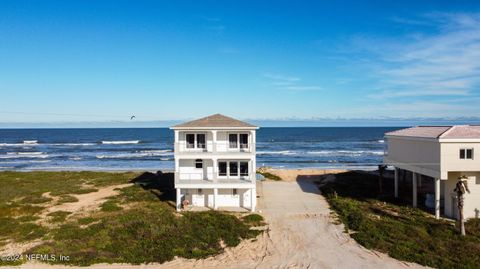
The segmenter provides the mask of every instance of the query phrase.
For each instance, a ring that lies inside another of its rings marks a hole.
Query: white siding
[[[467,176],[469,180],[467,180],[470,192],[465,195],[464,206],[464,212],[465,218],[479,217],[480,211],[480,172],[448,172],[448,179],[445,185],[445,216],[452,218],[458,218],[457,207],[455,198],[456,194],[453,191],[457,182],[458,178],[463,175]]]
[[[396,137],[387,137],[388,149],[388,154],[386,158],[390,164],[400,168],[405,169],[433,177],[440,177],[440,145],[438,141],[434,140],[418,140]]]

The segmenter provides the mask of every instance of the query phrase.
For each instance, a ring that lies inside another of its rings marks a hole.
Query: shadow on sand
[[[139,176],[131,180],[130,182],[140,186],[145,190],[149,191],[158,197],[159,200],[167,202],[174,207],[176,196],[174,185],[174,173],[169,172],[164,174],[162,171],[158,171],[157,173],[145,172]]]

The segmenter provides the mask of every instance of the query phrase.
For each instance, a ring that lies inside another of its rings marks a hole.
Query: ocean
[[[174,169],[173,152],[173,131],[167,128],[94,128],[90,129],[0,129],[0,171],[11,170],[22,171],[45,170],[53,171],[64,170],[104,170],[108,171],[141,170],[155,171],[160,170],[170,170]],[[257,167],[266,166],[280,168],[369,169],[374,168],[382,162],[385,144],[383,138],[385,132],[400,129],[395,127],[310,127],[306,128],[260,128],[257,132]]]

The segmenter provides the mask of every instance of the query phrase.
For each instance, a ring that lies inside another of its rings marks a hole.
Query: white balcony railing
[[[174,148],[176,153],[180,152],[183,153],[187,152],[192,153],[210,152],[211,153],[229,153],[231,152],[235,153],[240,152],[255,153],[255,143],[243,144],[234,143],[230,143],[227,141],[216,141],[218,142],[208,141],[202,145],[189,144],[184,141],[174,143]]]
[[[216,173],[207,173],[206,177],[205,174],[201,172],[176,172],[175,175],[175,181],[196,181],[217,182],[224,183],[224,182],[228,183],[229,182],[239,182],[237,181],[251,182],[252,180],[252,176],[251,174],[244,176],[235,176],[237,177],[232,176],[228,177],[224,176],[220,176]]]

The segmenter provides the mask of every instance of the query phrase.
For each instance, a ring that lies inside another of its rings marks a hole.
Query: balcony
[[[176,154],[179,153],[255,153],[255,144],[253,143],[244,144],[232,143],[232,144],[227,141],[216,141],[218,142],[208,141],[203,144],[189,144],[184,141],[174,143],[174,149]]]
[[[209,173],[205,174],[202,172],[175,172],[175,182],[178,183],[252,183],[252,174],[234,177],[218,176],[218,173]]]

